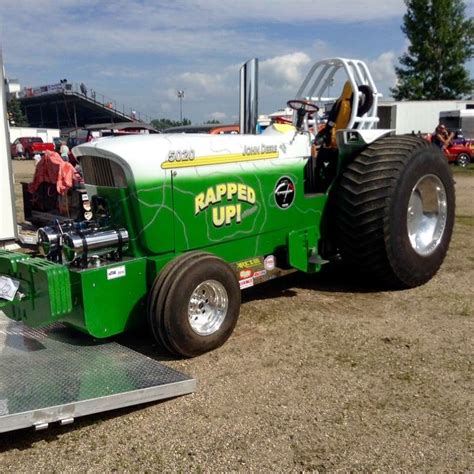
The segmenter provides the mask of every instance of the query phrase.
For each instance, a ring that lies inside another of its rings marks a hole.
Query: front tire
[[[414,137],[401,137],[395,136],[381,139],[370,145],[348,165],[332,192],[335,203],[333,222],[334,237],[344,260],[356,266],[375,280],[393,288],[406,288],[418,286],[428,281],[436,274],[444,259],[450,243],[454,222],[455,196],[452,175],[441,151],[425,140]]]
[[[240,309],[240,290],[238,282],[231,268],[222,260],[212,255],[203,253],[196,253],[186,258],[182,257],[179,261],[172,265],[163,279],[159,292],[153,290],[149,297],[157,302],[150,301],[149,320],[154,335],[171,352],[186,357],[193,357],[217,348],[223,344],[231,335],[236,325]]]

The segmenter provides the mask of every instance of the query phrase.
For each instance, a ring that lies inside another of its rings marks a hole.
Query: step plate
[[[192,393],[196,387],[195,380],[123,345],[113,342],[98,341],[58,323],[41,330],[32,329],[8,319],[0,311],[0,433],[28,427],[44,428],[55,422],[66,424],[81,416]]]

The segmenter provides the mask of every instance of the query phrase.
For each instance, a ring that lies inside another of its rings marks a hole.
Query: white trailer
[[[440,116],[440,112],[447,111],[464,110],[468,108],[474,108],[474,100],[456,100],[454,101],[380,101],[378,107],[378,114],[380,121],[377,128],[386,129],[394,129],[397,134],[424,133],[432,133],[439,122]]]
[[[16,226],[15,200],[14,197],[13,174],[11,164],[9,132],[6,117],[6,85],[3,63],[3,58],[0,50],[0,148],[0,242],[0,247],[4,247],[8,243],[16,239],[17,235]]]

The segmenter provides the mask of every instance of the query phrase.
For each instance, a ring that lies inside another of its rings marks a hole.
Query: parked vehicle
[[[11,154],[12,158],[17,156],[17,144],[20,143],[23,145],[25,159],[32,159],[35,154],[43,154],[47,150],[54,151],[55,147],[55,144],[51,142],[43,142],[43,139],[40,137],[20,137],[14,141],[11,145]]]
[[[469,145],[460,143],[454,143],[449,146],[443,150],[444,153],[449,163],[453,163],[461,167],[466,167],[472,162],[474,150]]]
[[[120,136],[132,134],[143,134],[158,133],[154,127],[148,124],[141,122],[123,122],[119,123],[106,123],[90,125],[83,128],[70,131],[67,144],[70,149],[80,144],[90,142],[96,139],[109,136]]]
[[[462,167],[466,167],[473,161],[474,149],[472,140],[467,140],[460,129],[453,129],[448,132],[453,135],[451,139],[449,147],[443,149],[443,153],[447,159],[448,163],[457,165]],[[431,133],[424,136],[427,141],[432,142],[434,137]]]

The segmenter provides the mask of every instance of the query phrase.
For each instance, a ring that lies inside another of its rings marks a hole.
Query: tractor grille
[[[80,162],[83,172],[85,183],[91,185],[109,187],[127,187],[125,175],[121,167],[113,161],[99,157],[85,156],[80,159]]]

